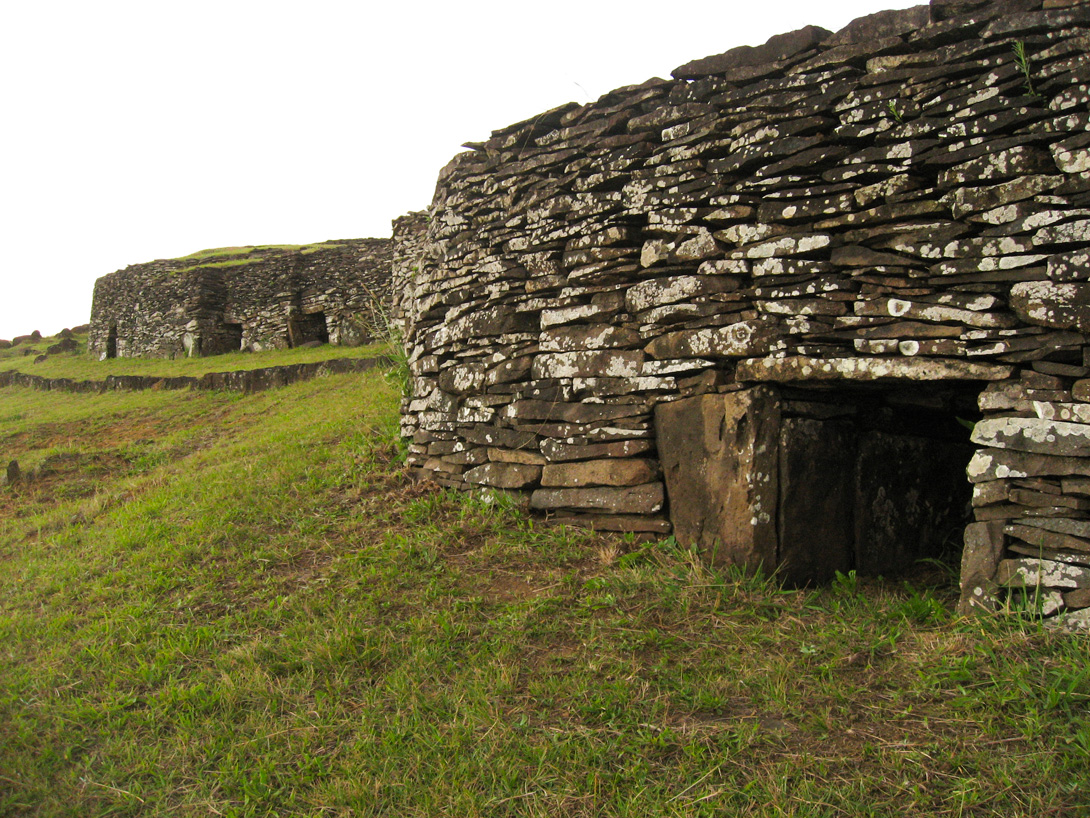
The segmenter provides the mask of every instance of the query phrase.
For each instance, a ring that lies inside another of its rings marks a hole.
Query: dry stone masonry
[[[725,562],[774,570],[801,584],[844,570],[891,573],[963,540],[963,607],[1036,606],[1070,629],[1090,625],[1090,17],[1090,5],[1076,0],[935,0],[929,5],[863,17],[836,33],[809,27],[679,67],[672,76],[613,91],[592,104],[564,106],[501,130],[459,155],[442,172],[417,251],[407,323],[415,386],[402,414],[415,472],[445,485],[513,491],[553,519],[624,531],[669,533]]]
[[[393,328],[402,335],[407,332],[410,324],[414,324],[417,317],[414,311],[414,282],[419,270],[420,259],[427,234],[428,216],[426,212],[411,212],[392,221],[393,249],[390,278],[390,295],[389,318]]]
[[[372,340],[388,299],[392,245],[390,239],[350,239],[305,246],[224,248],[184,258],[134,265],[101,278],[95,284],[88,347],[95,357],[173,357],[207,355],[243,349],[255,350],[292,347],[314,342],[353,346]]]

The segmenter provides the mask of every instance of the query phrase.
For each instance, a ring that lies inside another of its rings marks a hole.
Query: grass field
[[[77,380],[101,380],[110,375],[152,375],[166,377],[185,376],[198,377],[210,372],[245,370],[290,364],[318,362],[339,358],[371,357],[385,353],[389,347],[382,343],[358,347],[323,345],[315,348],[274,350],[257,353],[237,352],[212,356],[169,360],[150,358],[116,358],[103,361],[93,360],[87,353],[87,335],[75,336],[80,345],[78,350],[48,356],[46,360],[35,364],[36,354],[26,355],[25,351],[30,348],[43,354],[49,346],[58,342],[60,338],[49,338],[0,351],[0,371],[13,370],[53,378],[69,378]]]
[[[16,458],[26,479],[0,488],[0,816],[1076,816],[1090,814],[1090,651],[1085,640],[1044,632],[1032,620],[957,620],[950,573],[931,569],[912,585],[841,578],[829,588],[788,592],[771,581],[718,574],[668,540],[641,546],[619,537],[543,527],[503,502],[492,504],[410,483],[401,471],[394,387],[379,372],[329,377],[254,395],[195,392],[75,395],[0,389],[0,466]]]

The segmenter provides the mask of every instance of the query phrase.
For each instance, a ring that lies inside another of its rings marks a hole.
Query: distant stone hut
[[[385,318],[389,297],[392,246],[389,239],[346,239],[304,246],[239,247],[206,251],[182,258],[134,265],[100,278],[95,285],[88,343],[89,350],[96,358],[205,356],[234,351],[296,347],[313,341],[348,346],[369,342]]]
[[[411,309],[404,311],[415,388],[402,416],[412,470],[445,486],[511,491],[554,520],[606,529],[674,535],[722,563],[765,569],[799,584],[830,579],[838,570],[890,575],[963,540],[963,608],[1026,605],[1071,627],[1090,627],[1090,6],[1079,0],[934,0],[928,5],[870,15],[835,33],[812,26],[679,67],[672,78],[614,90],[590,105],[566,105],[503,129],[454,159],[441,173],[427,222],[411,218],[395,228],[395,238],[413,252]]]

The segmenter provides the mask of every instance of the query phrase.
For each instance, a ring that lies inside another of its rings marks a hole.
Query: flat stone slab
[[[1029,323],[1062,329],[1071,329],[1083,333],[1090,332],[1090,283],[1064,283],[1052,281],[1029,281],[1016,283],[1011,290],[1011,307],[1020,318]],[[1089,235],[1083,237],[1083,241],[1090,240]]]
[[[636,377],[640,375],[644,354],[637,351],[596,350],[550,353],[543,353],[534,360],[532,372],[534,379],[589,377]]]
[[[1090,456],[1090,425],[1037,418],[1003,417],[982,420],[976,424],[971,436],[973,442],[983,446],[1065,457],[1070,456],[1081,457]]]
[[[580,461],[545,465],[540,482],[544,487],[629,486],[652,482],[660,477],[661,473],[657,461],[633,458],[612,458],[608,459]]]
[[[1090,633],[1090,608],[1064,614],[1045,621],[1045,626],[1062,633],[1079,634],[1085,634]]]
[[[785,329],[778,321],[760,320],[746,320],[722,327],[680,331],[666,334],[652,341],[646,349],[648,355],[656,359],[670,359],[716,357],[732,358],[766,353],[782,343],[781,338],[785,333]]]
[[[1013,374],[1013,366],[973,363],[953,359],[923,358],[853,357],[824,359],[800,356],[780,358],[745,359],[739,362],[735,377],[740,381],[770,381],[849,380],[855,381],[898,380],[928,381],[941,380],[1004,380]]]
[[[967,468],[967,472],[970,482],[976,483],[1000,479],[1014,479],[1045,476],[1064,477],[1075,475],[1090,476],[1090,459],[1082,457],[1062,457],[1031,453],[1008,449],[989,448],[978,451],[974,454]]]
[[[678,541],[684,546],[697,548],[718,563],[771,570],[777,565],[778,542],[775,517],[778,495],[778,440],[780,421],[780,402],[773,388],[763,386],[728,394],[693,397],[658,406],[654,417],[659,434],[658,445],[670,498],[670,515]]]
[[[499,488],[512,489],[526,488],[537,483],[541,474],[541,467],[517,463],[505,462],[491,462],[472,469],[465,473],[464,478],[466,482]]]
[[[807,26],[798,30],[773,36],[761,46],[740,46],[721,54],[691,61],[675,69],[672,74],[676,79],[696,79],[742,67],[760,65],[782,59],[815,46],[831,36],[832,32],[816,26]]]
[[[542,488],[533,492],[530,501],[531,508],[538,510],[555,510],[598,511],[614,514],[654,514],[663,508],[665,497],[663,483],[658,482],[637,486],[620,488],[608,487],[586,488]]]
[[[1012,524],[1004,526],[1004,532],[1031,545],[1045,549],[1069,549],[1090,553],[1090,540],[1084,539],[1072,534],[1029,525]]]
[[[1006,587],[1043,588],[1068,588],[1072,589],[1090,587],[1090,568],[1047,560],[1023,558],[1003,560],[998,566],[997,579],[999,584]]]

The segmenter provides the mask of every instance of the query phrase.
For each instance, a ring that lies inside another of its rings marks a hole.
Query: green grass
[[[669,540],[653,544],[535,525],[507,502],[491,504],[408,482],[400,469],[395,388],[378,372],[325,378],[255,395],[156,392],[74,395],[0,389],[0,459],[17,458],[35,476],[0,493],[0,816],[585,816],[1084,815],[1090,807],[1090,667],[1085,640],[1054,635],[1020,619],[960,620],[951,614],[953,589],[940,574],[914,587],[842,577],[828,589],[785,591],[769,580],[716,573]]]
[[[94,360],[87,354],[87,335],[80,335],[75,337],[81,346],[76,351],[52,355],[40,363],[33,363],[37,355],[24,355],[26,349],[35,349],[42,353],[60,339],[50,338],[0,351],[0,371],[13,370],[54,378],[69,378],[77,380],[101,380],[110,375],[150,375],[166,377],[183,376],[197,377],[210,372],[245,370],[301,363],[309,363],[341,358],[372,357],[387,353],[388,345],[379,343],[358,347],[324,345],[317,348],[274,350],[257,353],[235,352],[199,358],[180,358],[171,360],[151,358],[118,358],[101,361]]]
[[[296,245],[287,244],[281,245],[241,246],[208,249],[175,259],[179,261],[193,260],[194,264],[169,271],[167,275],[174,276],[201,269],[239,267],[259,262],[268,257],[297,252],[303,255],[310,255],[324,249],[335,249],[345,246],[337,243],[326,243],[322,244]],[[230,258],[234,256],[247,256],[244,258]]]
[[[263,259],[259,257],[251,257],[253,258],[231,259],[220,261],[213,261],[205,262],[170,271],[169,275],[178,275],[199,269],[216,268],[227,268],[244,266],[259,262]]]
[[[251,246],[241,246],[207,249],[182,257],[178,260],[200,260],[225,256],[249,254],[254,251],[300,251],[306,255],[324,249],[335,249],[345,246],[337,243],[320,243],[318,244],[296,245],[292,244]],[[199,266],[217,266],[213,264],[203,264]]]
[[[241,255],[249,254],[254,249],[253,246],[232,246],[234,247],[215,248],[202,250],[179,258],[178,260],[199,260],[226,256]]]

